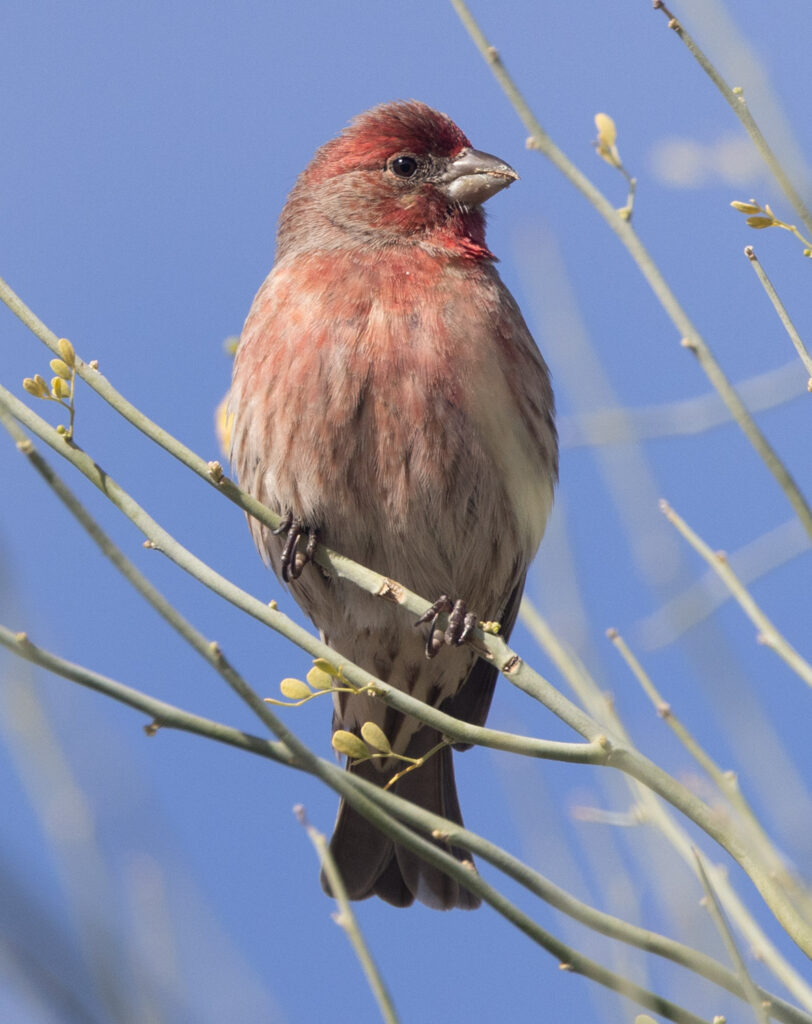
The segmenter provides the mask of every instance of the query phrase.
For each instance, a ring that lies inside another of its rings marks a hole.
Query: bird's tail
[[[481,900],[453,879],[405,847],[393,842],[342,800],[330,845],[331,852],[351,899],[357,900],[376,895],[396,906],[408,906],[416,899],[433,908],[442,909],[460,908],[473,909],[479,906]],[[392,788],[398,795],[431,812],[461,825],[462,819],[456,788],[451,748],[445,746],[435,753],[420,767],[402,777]],[[410,757],[421,757],[440,741],[440,735],[434,730],[424,727],[413,735],[405,754]],[[362,762],[349,768],[354,773],[380,786],[391,776],[383,774],[374,762]],[[434,838],[435,845],[462,861],[472,861],[471,853]],[[322,885],[329,894],[329,886],[322,872]]]

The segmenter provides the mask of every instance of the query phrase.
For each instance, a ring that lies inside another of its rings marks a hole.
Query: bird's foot
[[[305,565],[312,561],[318,544],[318,531],[314,528],[305,526],[299,518],[289,510],[283,517],[278,527],[271,532],[275,535],[286,534],[286,540],[282,552],[280,561],[281,575],[284,583],[299,578]],[[307,539],[304,551],[299,550],[298,545],[299,539],[304,535]]]
[[[430,621],[430,626],[425,649],[426,657],[432,659],[444,645],[459,646],[466,642],[478,623],[477,614],[467,611],[466,602],[460,599],[454,602],[446,595],[442,595],[416,622],[416,627]],[[443,613],[448,613],[447,627],[444,631],[436,628],[438,620]]]

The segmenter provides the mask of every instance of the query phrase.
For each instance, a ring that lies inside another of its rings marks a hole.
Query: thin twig
[[[761,830],[753,811],[741,793],[734,773],[722,769],[705,750],[675,714],[670,703],[662,697],[651,678],[625,640],[615,628],[607,630],[607,636],[619,653],[652,703],[657,713],[668,725],[688,752],[713,781],[721,793],[735,806],[737,811],[746,819],[749,827]]]
[[[758,630],[758,641],[773,650],[808,686],[812,687],[812,667],[785,638],[760,608],[729,565],[726,555],[722,552],[712,550],[672,508],[666,501],[660,501],[660,507],[667,519],[720,577],[742,609]]]
[[[744,252],[778,315],[798,354],[809,376],[808,390],[812,390],[812,356],[807,349],[769,277],[758,259],[752,246],[747,246]]]
[[[725,918],[720,904],[707,873],[699,849],[693,848],[697,870],[706,894],[707,907],[721,936],[739,977],[744,991],[759,1024],[768,1024],[768,1014],[756,987],[750,976],[735,940]]]
[[[707,618],[732,597],[713,569],[706,569],[699,577],[638,623],[637,627],[648,649],[663,647],[675,642],[680,635]],[[810,541],[795,517],[755,538],[729,554],[729,561],[744,584],[749,585],[809,550]]]
[[[0,624],[0,644],[20,657],[53,673],[101,694],[147,715],[152,723],[144,728],[151,736],[161,728],[169,728],[202,736],[275,761],[288,766],[295,766],[295,759],[284,744],[255,736],[172,705],[87,668],[57,656],[34,644],[25,633],[17,632]]]
[[[398,1024],[398,1019],[391,996],[364,938],[355,916],[341,875],[330,852],[325,836],[308,821],[303,805],[298,805],[293,809],[297,819],[303,826],[318,855],[320,863],[329,882],[332,894],[339,908],[339,912],[333,917],[347,936],[360,963],[380,1010],[383,1020],[389,1024]]]

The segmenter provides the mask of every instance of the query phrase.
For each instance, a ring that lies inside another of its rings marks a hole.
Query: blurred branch
[[[5,989],[9,991],[17,987],[36,992],[39,1003],[50,1008],[52,1015],[49,1019],[64,1024],[115,1024],[109,1007],[99,1007],[88,984],[86,965],[73,935],[53,911],[53,906],[44,902],[42,889],[4,860],[0,860],[0,890],[4,894],[0,904],[0,971]],[[126,960],[125,950],[118,950],[118,958]],[[115,939],[108,934],[108,946]]]
[[[288,766],[294,766],[295,759],[284,743],[270,741],[186,711],[82,666],[63,659],[33,644],[26,634],[14,631],[0,624],[0,644],[26,660],[43,668],[143,713],[151,719],[152,724],[145,727],[148,734],[152,735],[160,728],[174,729],[199,735],[270,759]]]
[[[730,414],[716,391],[699,396],[645,407],[629,407],[607,408],[572,416],[561,416],[558,421],[560,441],[563,448],[629,443],[652,439],[695,435],[731,423]],[[751,413],[767,411],[808,393],[797,364],[795,360],[777,368],[738,382],[736,387]]]
[[[61,892],[68,909],[71,929],[78,940],[80,969],[73,982],[77,997],[82,991],[93,1007],[92,1019],[98,1013],[110,1024],[135,1024],[139,1008],[150,1004],[155,994],[155,981],[129,945],[111,934],[103,911],[114,898],[114,879],[102,851],[97,828],[96,811],[78,779],[66,751],[31,683],[10,672],[3,680],[3,730],[6,734],[8,755],[53,855]],[[47,947],[51,938],[47,931],[37,938]],[[53,1002],[52,1011],[68,1009]],[[51,971],[62,968],[53,963],[47,965]],[[34,967],[34,957],[29,957],[28,967]],[[2,903],[9,895],[3,890]],[[38,972],[44,981],[42,965]]]
[[[693,353],[735,420],[779,484],[807,532],[812,538],[812,510],[790,473],[754,420],[703,338],[684,310],[631,225],[595,186],[564,154],[551,140],[531,110],[503,63],[497,49],[490,44],[463,0],[450,1],[530,135],[528,146],[542,153],[582,194],[604,219],[626,248],[650,287],[681,336],[683,346]]]
[[[732,596],[714,569],[708,569],[694,582],[637,624],[647,648],[661,647],[674,642],[680,635],[706,618]],[[744,584],[751,583],[809,550],[810,542],[797,519],[791,519],[749,542],[728,556],[728,561]]]
[[[758,259],[752,246],[747,246],[744,251],[757,276],[790,338],[809,376],[807,389],[812,391],[812,357],[803,342],[775,288],[763,267]]]
[[[712,550],[665,501],[661,501],[661,508],[667,519],[702,557],[722,580],[745,613],[758,630],[758,642],[773,650],[808,685],[812,688],[812,666],[794,648],[761,610],[731,568],[724,553]]]
[[[381,1012],[382,1017],[387,1024],[397,1024],[398,1018],[388,989],[373,959],[351,907],[347,892],[324,835],[308,822],[303,805],[297,805],[294,809],[294,813],[304,828],[318,856],[320,864],[329,882],[331,891],[340,911],[333,918],[346,934],[358,959]]]
[[[653,7],[662,11],[668,19],[668,27],[673,30],[717,88],[743,125],[751,139],[773,176],[809,231],[812,232],[812,214],[797,191],[764,137],[748,108],[741,89],[729,87],[713,64],[682,25],[661,0],[653,0]]]

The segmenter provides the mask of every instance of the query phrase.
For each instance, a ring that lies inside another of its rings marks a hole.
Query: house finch
[[[484,723],[498,673],[463,642],[478,617],[500,621],[506,637],[514,624],[528,566],[541,540],[557,476],[557,444],[548,371],[485,243],[483,202],[518,178],[512,167],[476,149],[451,119],[419,102],[396,102],[372,108],[321,148],[300,176],[281,214],[274,267],[253,301],[236,356],[231,393],[233,466],[241,486],[285,517],[280,532],[250,521],[256,545],[331,646],[375,676],[467,722]],[[451,878],[379,832],[348,805],[341,804],[330,848],[353,900],[376,894],[394,905],[408,906],[415,898],[434,908],[476,907],[479,900]],[[317,539],[430,599],[443,595],[432,610],[427,638],[404,609],[331,577],[310,561]],[[442,740],[438,732],[368,696],[340,694],[335,698],[333,727],[358,733],[367,720],[378,724],[396,752],[418,759]],[[439,815],[461,823],[450,748],[445,746],[395,783],[394,792]],[[403,764],[387,757],[348,765],[350,770],[383,786]],[[451,612],[445,634],[434,628],[442,611]],[[469,852],[436,841],[462,861]]]

